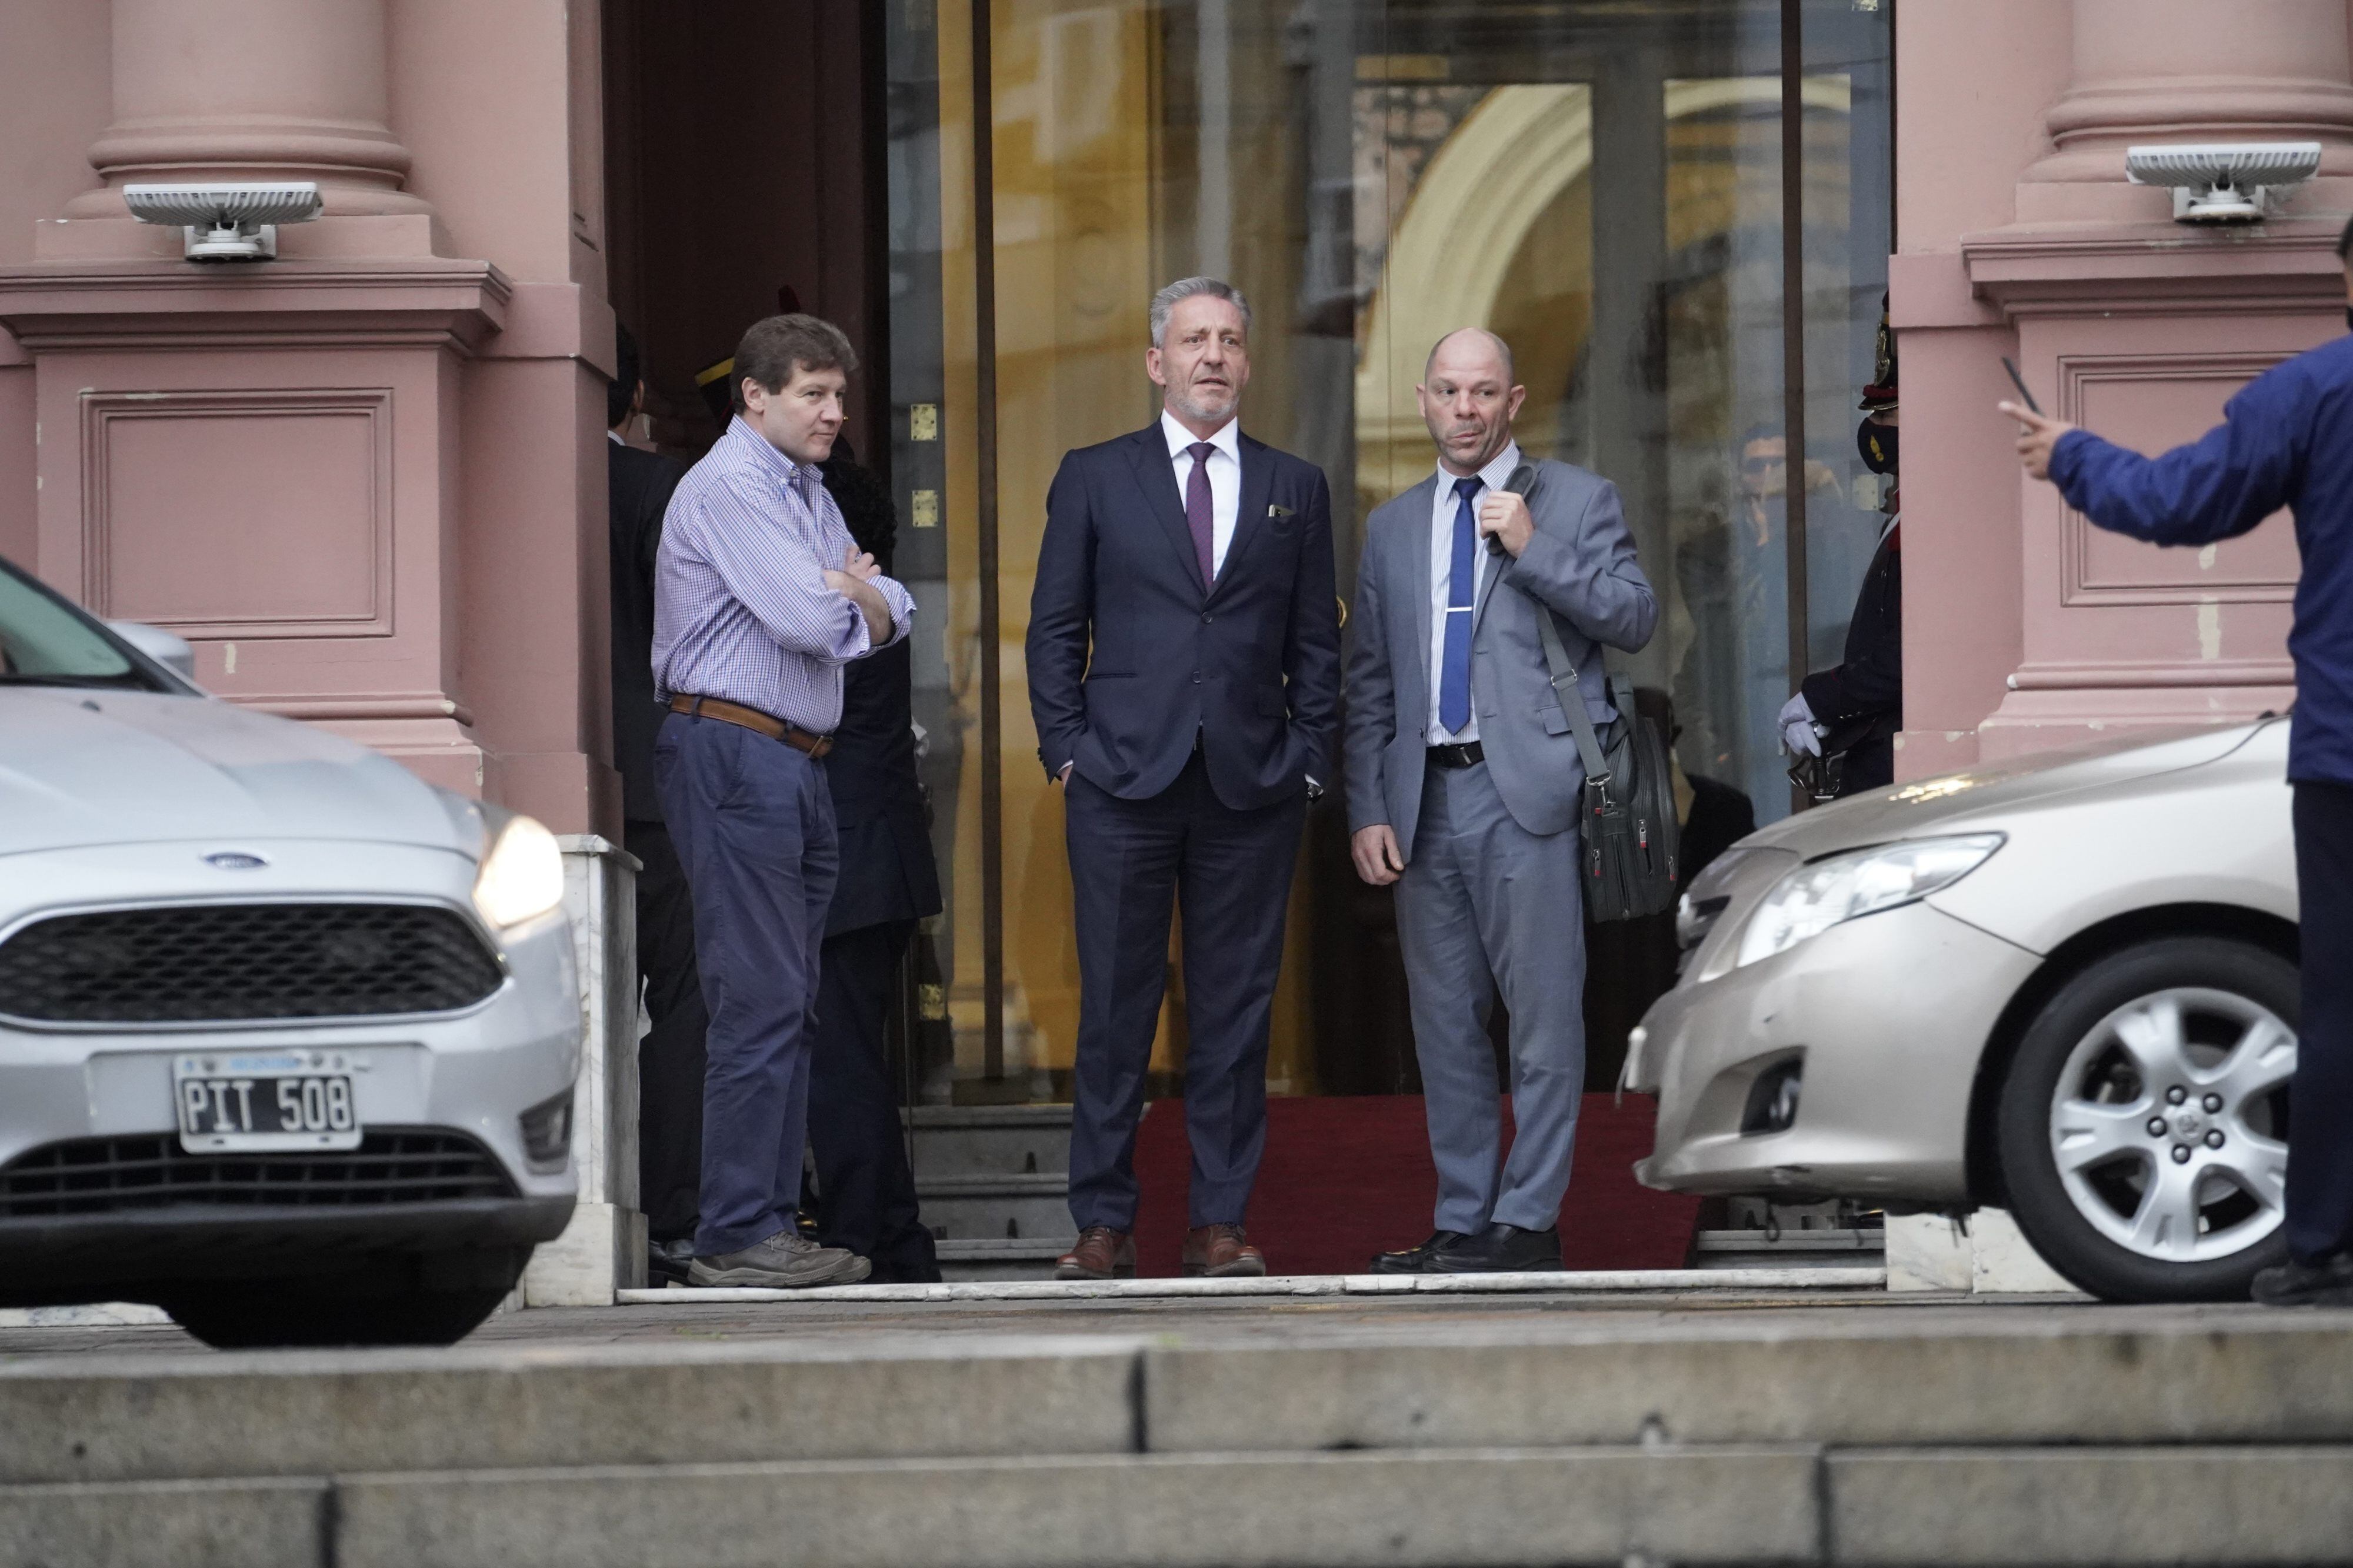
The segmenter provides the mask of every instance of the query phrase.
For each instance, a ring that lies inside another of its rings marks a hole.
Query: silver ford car
[[[575,1201],[569,1112],[582,1028],[556,842],[543,826],[429,786],[392,761],[315,729],[207,699],[168,660],[173,639],[139,626],[108,627],[0,561],[0,1306],[126,1300],[159,1303],[193,1333],[215,1344],[449,1342],[476,1327],[514,1285],[533,1246],[562,1232]]]
[[[2044,1259],[2084,1289],[2118,1300],[2244,1299],[2255,1270],[2281,1259],[2287,1091],[2297,1052],[2297,913],[2283,718],[2250,725],[2132,738],[1905,785],[1799,815],[1750,837],[1706,868],[1687,891],[1678,924],[1686,947],[1683,977],[1634,1032],[1625,1082],[1660,1097],[1656,1147],[1637,1173],[1651,1186],[1690,1193],[1856,1198],[1898,1211],[2007,1206]]]

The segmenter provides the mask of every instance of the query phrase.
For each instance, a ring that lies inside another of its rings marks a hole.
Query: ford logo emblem
[[[264,868],[269,864],[263,858],[245,852],[219,852],[203,857],[206,864],[222,870],[251,870]]]

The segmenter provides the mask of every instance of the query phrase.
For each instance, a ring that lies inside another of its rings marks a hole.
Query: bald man
[[[1465,328],[1435,345],[1416,395],[1437,449],[1437,471],[1372,513],[1361,561],[1346,676],[1345,768],[1354,864],[1366,883],[1392,886],[1438,1183],[1434,1233],[1420,1244],[1375,1258],[1377,1273],[1449,1273],[1560,1268],[1558,1229],[1584,1075],[1582,919],[1578,805],[1583,772],[1573,730],[1552,687],[1538,618],[1549,615],[1577,676],[1577,694],[1598,731],[1618,720],[1608,698],[1601,647],[1637,651],[1650,640],[1658,613],[1612,485],[1579,467],[1538,458],[1525,499],[1505,487],[1526,460],[1512,433],[1525,389],[1514,384],[1510,347],[1488,331]],[[1506,1160],[1488,1018],[1499,990],[1508,1013],[1515,1137]]]

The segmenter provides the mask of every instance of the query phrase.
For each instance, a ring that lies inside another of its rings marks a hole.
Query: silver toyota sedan
[[[1651,1186],[1690,1193],[1858,1199],[1897,1212],[2006,1206],[2045,1260],[2084,1290],[2116,1300],[2243,1300],[2255,1271],[2281,1259],[2288,1085],[2296,1058],[2298,929],[2284,718],[2246,726],[2150,733],[1893,788],[1797,816],[1741,841],[1694,880],[1678,919],[1686,951],[1682,979],[1634,1031],[1625,1083],[1660,1097],[1655,1149],[1637,1173]]]
[[[327,732],[208,699],[169,662],[168,635],[104,625],[0,561],[0,1306],[121,1300],[157,1302],[196,1336],[216,1344],[450,1342],[483,1321],[514,1285],[534,1245],[562,1232],[575,1201],[569,1110],[582,1030],[557,843],[543,826],[428,786],[398,764]]]

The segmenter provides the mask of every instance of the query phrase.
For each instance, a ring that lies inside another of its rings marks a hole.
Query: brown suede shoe
[[[1135,1272],[1134,1248],[1132,1235],[1105,1226],[1090,1226],[1082,1231],[1077,1246],[1058,1258],[1055,1275],[1056,1279],[1108,1279],[1115,1277],[1131,1278]]]
[[[1182,1252],[1182,1273],[1187,1276],[1229,1277],[1263,1276],[1267,1270],[1262,1252],[1247,1243],[1243,1226],[1221,1222],[1188,1230]]]

